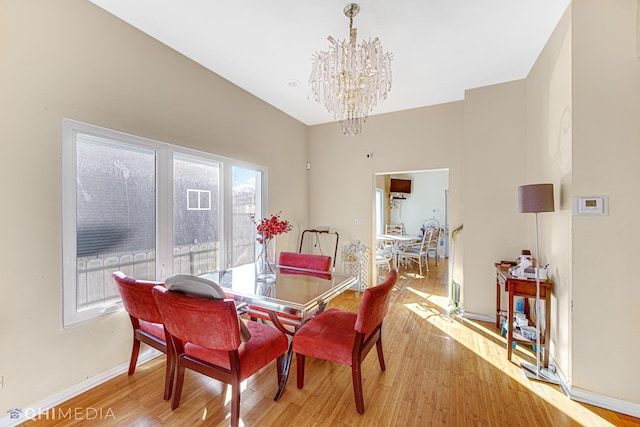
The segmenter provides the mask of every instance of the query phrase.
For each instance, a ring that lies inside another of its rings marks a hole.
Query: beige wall
[[[84,0],[49,1],[45,0],[1,1],[0,7],[0,138],[4,161],[0,169],[2,242],[0,246],[0,373],[4,378],[4,387],[0,389],[0,419],[12,408],[24,408],[128,361],[131,343],[130,323],[124,313],[112,314],[68,330],[62,330],[61,151],[62,118],[66,117],[133,134],[269,166],[269,206],[300,227],[305,227],[308,204],[306,127]],[[279,248],[295,248],[297,232],[278,241]]]
[[[525,85],[523,80],[509,83],[465,91],[462,163],[463,177],[463,191],[462,214],[464,229],[461,234],[465,242],[462,256],[464,275],[464,285],[462,289],[462,303],[466,311],[475,315],[495,316],[495,274],[493,263],[505,259],[514,259],[524,247],[522,227],[522,217],[518,215],[517,198],[517,185],[521,184],[524,178],[525,114]]]
[[[450,225],[457,226],[460,222],[461,186],[460,147],[462,111],[462,103],[458,102],[388,114],[369,117],[361,134],[354,137],[347,137],[341,134],[338,125],[334,123],[310,127],[309,133],[309,148],[312,167],[310,174],[310,224],[315,225],[329,225],[338,232],[342,243],[360,240],[370,248],[375,248],[374,202],[375,174],[402,171],[449,168],[450,211]],[[361,218],[364,223],[360,226],[354,225],[355,218]],[[373,151],[373,157],[366,157]]]
[[[577,388],[640,404],[640,370],[637,364],[640,347],[638,336],[640,325],[640,288],[632,270],[637,263],[640,224],[638,220],[640,171],[638,161],[640,155],[640,61],[636,53],[637,0],[602,1],[598,0],[582,0],[573,2],[572,23],[572,99],[573,123],[572,164],[572,196],[609,195],[609,215],[604,217],[572,217],[572,298],[573,302],[572,357],[572,383]]]
[[[554,284],[551,305],[551,337],[550,350],[561,376],[567,381],[571,381],[571,219],[572,201],[571,122],[571,7],[568,8],[526,80],[527,104],[526,175],[523,183],[554,183],[555,212],[539,214],[539,236],[541,265],[549,264],[549,275]],[[526,236],[529,248],[535,248],[535,216],[528,214],[526,220]]]

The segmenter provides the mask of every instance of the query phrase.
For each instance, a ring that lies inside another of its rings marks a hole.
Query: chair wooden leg
[[[128,375],[132,375],[135,371],[136,366],[138,358],[140,347],[140,342],[135,336],[135,331],[134,334],[132,350],[132,351],[129,368],[128,371]]]
[[[168,348],[166,358],[165,381],[163,400],[169,400],[171,396],[173,384],[175,367],[175,358],[171,354]]]
[[[382,371],[385,371],[386,369],[383,353],[382,343],[381,336],[380,336],[376,342],[376,346],[380,367]]]
[[[362,387],[361,372],[361,362],[358,360],[353,363],[352,370],[352,378],[353,384],[354,394],[356,405],[357,410],[359,414],[364,414],[364,407]]]
[[[176,365],[176,370],[174,382],[172,396],[173,394],[171,408],[172,410],[176,409],[179,405],[183,386],[184,380],[185,368],[179,359]]]
[[[166,355],[165,385],[164,392],[163,400],[169,400],[172,394],[174,381],[174,376],[176,368],[176,357],[172,339],[169,333],[165,329]]]
[[[232,390],[231,420],[231,427],[238,427],[239,423],[240,413],[240,385],[239,376],[236,375],[232,380],[231,386]]]
[[[297,353],[296,355],[297,373],[297,387],[298,389],[302,389],[304,384],[305,356],[301,354]]]

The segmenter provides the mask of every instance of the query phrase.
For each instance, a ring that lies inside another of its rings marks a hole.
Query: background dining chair
[[[391,268],[391,261],[393,257],[392,251],[385,248],[384,242],[380,241],[377,241],[376,248],[376,267],[378,274],[381,266],[389,271]]]
[[[171,395],[172,384],[175,362],[172,356],[171,344],[163,324],[163,320],[152,294],[152,288],[157,285],[164,285],[159,282],[136,280],[119,271],[111,274],[123,302],[124,308],[128,312],[133,328],[133,345],[128,374],[132,375],[135,371],[141,343],[142,342],[166,354],[165,382],[163,398],[167,401]]]
[[[427,230],[431,231],[429,239],[426,246],[426,250],[427,252],[426,257],[427,271],[428,269],[428,264],[430,256],[432,253],[435,260],[436,265],[438,265],[439,256],[438,253],[438,246],[439,248],[441,233],[444,231],[440,228],[431,228]]]
[[[332,260],[331,256],[312,254],[289,252],[280,252],[278,264],[280,266],[288,266],[312,270],[319,271],[330,271],[332,264]]]
[[[430,228],[441,228],[440,225],[439,221],[434,218],[431,218],[424,221],[422,226],[421,227],[421,231],[423,232],[426,230]]]
[[[426,271],[430,271],[427,260],[428,253],[427,249],[433,233],[435,229],[430,228],[425,231],[421,240],[417,243],[411,243],[400,248],[398,254],[399,259],[405,264],[409,264],[415,262],[419,264],[420,275],[422,275],[422,265],[425,264]]]
[[[293,337],[293,350],[296,354],[297,366],[297,385],[299,389],[303,388],[304,380],[305,357],[309,356],[351,366],[353,387],[357,410],[360,414],[364,413],[364,404],[362,386],[362,362],[375,343],[377,350],[379,364],[382,371],[386,369],[384,361],[381,337],[382,326],[383,320],[387,313],[392,291],[397,279],[397,270],[390,270],[385,281],[381,284],[365,290],[357,313],[336,309],[330,309],[311,319],[300,328]]]
[[[287,266],[317,271],[324,271],[329,272],[332,265],[332,260],[331,256],[290,252],[280,252],[278,262],[278,266],[283,267]],[[249,305],[246,310],[252,320],[258,319],[270,321],[272,320],[267,309],[253,305]],[[297,327],[301,324],[302,318],[298,316],[279,313],[278,317],[282,325]],[[293,274],[313,274],[308,272],[285,269],[281,268],[281,272]],[[292,336],[292,331],[285,329],[281,331]],[[329,273],[326,278],[330,278]]]
[[[171,408],[176,409],[179,405],[184,381],[185,369],[189,369],[231,385],[232,394],[231,425],[238,426],[240,410],[240,383],[277,358],[276,369],[279,384],[282,377],[282,357],[288,348],[288,340],[284,334],[270,326],[251,321],[247,326],[252,334],[250,340],[242,344],[235,303],[229,299],[224,300],[185,295],[177,292],[173,292],[161,286],[155,286],[152,292],[171,338],[176,358],[176,367]]]

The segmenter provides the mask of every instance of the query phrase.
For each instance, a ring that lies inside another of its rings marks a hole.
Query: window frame
[[[156,183],[156,249],[155,280],[162,280],[173,274],[174,225],[173,208],[173,163],[175,155],[201,159],[219,164],[220,171],[219,182],[220,191],[218,215],[220,251],[220,265],[230,265],[232,251],[231,232],[233,224],[233,214],[226,210],[231,209],[233,193],[231,172],[234,166],[252,169],[261,175],[261,193],[258,197],[260,204],[256,206],[257,215],[267,211],[268,169],[263,166],[129,134],[65,118],[62,122],[62,195],[63,315],[63,327],[67,328],[109,313],[117,312],[123,309],[122,300],[112,303],[81,310],[77,309],[78,290],[77,285],[77,198],[77,160],[76,151],[78,133],[105,139],[128,146],[140,147],[155,151]],[[212,207],[211,196],[208,204]]]
[[[200,211],[211,211],[211,191],[207,190],[187,189],[187,210]],[[189,194],[193,194],[197,195],[197,207],[190,207],[190,199]],[[202,197],[203,193],[208,195],[207,201],[208,199],[208,206],[203,208],[202,203]]]

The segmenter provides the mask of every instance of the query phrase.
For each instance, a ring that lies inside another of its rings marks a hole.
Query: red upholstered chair
[[[275,359],[279,384],[282,376],[282,357],[288,348],[288,340],[284,334],[270,326],[255,322],[248,322],[247,326],[251,333],[251,337],[246,343],[241,341],[238,319],[234,301],[230,299],[213,299],[186,295],[168,290],[161,286],[155,286],[152,292],[173,343],[176,359],[176,367],[171,408],[175,409],[179,406],[184,380],[185,367],[231,385],[232,397],[231,426],[237,426],[239,421],[240,407],[240,383]]]
[[[316,271],[325,271],[330,272],[332,260],[330,256],[289,252],[280,252],[278,266],[287,266]],[[271,321],[268,311],[260,306],[249,305],[247,310],[252,320],[262,319]],[[279,316],[280,322],[285,325],[297,327],[300,323],[302,319],[300,317],[281,313]],[[287,274],[314,274],[305,271],[281,268],[281,272]],[[291,334],[291,332],[285,330],[284,332]],[[331,277],[328,273],[326,279]]]
[[[381,329],[383,320],[388,310],[391,293],[397,279],[397,270],[390,270],[385,281],[379,285],[365,290],[357,313],[336,309],[330,309],[320,314],[303,325],[296,333],[293,338],[292,349],[296,353],[297,367],[297,386],[300,390],[304,384],[304,376],[305,356],[313,357],[331,361],[351,366],[354,392],[357,410],[361,415],[364,411],[361,372],[361,364],[371,348],[376,345],[380,367],[383,372],[385,368],[381,337]]]
[[[320,255],[289,252],[280,252],[278,265],[295,267],[319,271],[330,271],[332,259],[330,256]]]
[[[175,362],[172,357],[171,344],[163,325],[163,321],[152,294],[152,287],[163,284],[159,282],[136,280],[119,271],[112,274],[124,306],[130,317],[133,329],[133,345],[128,374],[131,375],[135,372],[141,341],[166,354],[166,370],[165,374],[164,399],[168,400],[171,395],[173,373]]]

